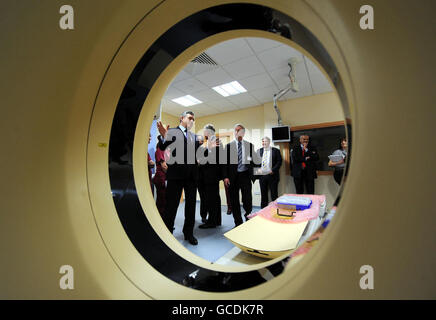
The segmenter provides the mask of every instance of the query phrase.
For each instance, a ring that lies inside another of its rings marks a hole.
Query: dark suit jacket
[[[235,139],[226,145],[225,152],[227,157],[226,162],[224,178],[229,178],[231,181],[235,179],[237,175],[238,163],[238,151]],[[244,159],[242,159],[243,163],[248,167],[248,172],[251,180],[254,181],[253,171],[253,167],[261,163],[261,158],[259,159],[258,155],[255,151],[253,144],[247,141],[243,140],[242,145],[245,151],[245,155],[243,152]]]
[[[216,183],[223,179],[225,175],[225,165],[220,163],[220,153],[222,158],[224,154],[224,148],[221,144],[220,147],[212,148],[210,152],[205,146],[200,146],[198,153],[199,157],[197,158],[199,166],[199,177],[200,181],[204,184],[211,184]]]
[[[271,169],[273,173],[273,178],[279,180],[280,174],[279,176],[279,172],[282,162],[282,157],[279,149],[274,147],[271,147]],[[257,152],[261,160],[263,156],[264,148],[260,148]],[[262,176],[256,176],[256,178],[260,178]],[[261,164],[260,166],[257,167],[261,167]]]
[[[294,146],[291,153],[292,161],[292,176],[295,178],[300,178],[302,170],[302,163],[306,163],[306,168],[307,178],[312,179],[317,178],[316,167],[316,162],[319,161],[319,156],[317,150],[309,144],[308,149],[303,158],[302,148],[299,143],[298,145]],[[307,160],[305,160],[306,157],[311,157]]]
[[[164,151],[168,147],[170,150],[170,157],[167,162],[168,168],[166,175],[167,180],[172,180],[191,179],[198,180],[198,168],[196,158],[196,152],[200,145],[194,133],[188,131],[188,139],[179,127],[168,129],[167,138],[164,142],[161,136],[158,136],[158,148]]]

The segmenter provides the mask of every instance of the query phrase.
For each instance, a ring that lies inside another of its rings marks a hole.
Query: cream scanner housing
[[[352,120],[353,152],[349,176],[336,217],[315,247],[297,264],[266,283],[240,291],[217,293],[191,289],[174,282],[157,271],[139,254],[126,235],[113,205],[107,167],[109,133],[116,105],[126,81],[140,58],[163,33],[183,19],[208,7],[231,3],[233,1],[152,1],[78,1],[70,1],[75,11],[75,30],[59,29],[59,3],[52,1],[29,1],[2,3],[2,22],[0,26],[2,79],[1,130],[2,137],[1,250],[0,298],[84,299],[282,299],[355,298],[359,299],[436,298],[435,223],[434,206],[435,156],[433,136],[434,106],[433,54],[435,49],[432,31],[434,2],[387,1],[325,0],[237,1],[271,7],[295,19],[312,32],[331,56],[341,76],[347,100],[345,116]],[[170,82],[191,58],[217,42],[250,34],[264,35],[252,30],[236,30],[200,41],[174,60],[157,81],[143,107],[138,128],[147,133],[158,100]],[[147,181],[143,179],[141,203],[151,224],[170,248],[194,264],[205,266],[205,261],[191,254],[174,240],[155,213],[157,209],[148,193]],[[361,30],[359,8],[364,4],[374,5],[375,30]],[[372,265],[375,273],[374,290],[362,290],[359,286],[361,265]],[[74,267],[74,290],[61,290],[59,269],[63,264]],[[146,146],[135,145],[133,159],[138,164]],[[135,166],[136,183],[146,174]]]

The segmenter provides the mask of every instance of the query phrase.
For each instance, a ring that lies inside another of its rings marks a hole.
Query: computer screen
[[[279,127],[273,127],[272,130],[272,142],[291,142],[290,126],[281,126]]]

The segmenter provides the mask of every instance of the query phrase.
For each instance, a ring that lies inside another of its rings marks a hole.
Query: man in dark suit
[[[219,159],[220,154],[224,154],[223,146],[220,143],[219,139],[216,138],[215,133],[215,129],[212,124],[207,124],[204,128],[204,139],[206,142],[205,146],[200,146],[197,152],[197,158],[199,166],[199,192],[201,195],[201,205],[205,210],[204,214],[208,215],[207,221],[198,227],[202,229],[209,228],[214,228],[221,225],[221,201],[219,187],[219,181],[224,177],[224,165],[220,164]]]
[[[320,159],[316,149],[309,144],[309,135],[301,135],[299,141],[300,143],[293,148],[291,152],[292,162],[292,176],[293,176],[297,194],[304,194],[304,185],[306,188],[306,194],[315,194],[314,185],[314,179],[317,178],[316,167],[316,162]]]
[[[239,190],[241,190],[243,207],[245,211],[245,218],[247,221],[247,216],[252,212],[252,183],[254,180],[253,171],[253,167],[261,162],[258,157],[253,145],[250,142],[243,140],[245,133],[245,128],[242,124],[237,124],[234,129],[234,133],[235,139],[226,145],[225,151],[226,155],[225,177],[224,182],[229,188],[229,190],[234,220],[236,226],[242,224],[242,220],[239,197]]]
[[[271,201],[277,200],[278,194],[278,185],[280,177],[279,172],[282,162],[282,157],[279,149],[270,146],[271,141],[269,137],[264,137],[262,140],[262,146],[257,152],[259,156],[262,160],[261,167],[256,169],[256,174],[258,174],[261,193],[261,209],[267,206],[269,202],[268,197],[268,191],[272,192],[271,193]]]
[[[166,175],[167,180],[166,199],[166,204],[163,219],[170,232],[172,232],[174,227],[174,223],[183,189],[185,196],[185,219],[183,231],[186,240],[193,245],[199,244],[193,233],[195,222],[196,194],[198,175],[198,169],[196,159],[196,152],[199,146],[196,135],[189,131],[192,127],[195,120],[193,111],[184,111],[180,118],[180,125],[176,128],[169,129],[169,125],[165,127],[160,121],[157,124],[160,135],[158,145],[161,150],[170,149],[170,157],[167,162],[168,169]]]

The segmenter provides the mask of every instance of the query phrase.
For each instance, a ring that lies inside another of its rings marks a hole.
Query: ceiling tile
[[[205,90],[209,88],[194,78],[190,78],[179,82],[174,83],[172,86],[179,90],[183,91],[185,94],[189,94],[195,96],[194,93],[197,92]]]
[[[172,110],[176,112],[183,112],[185,109],[185,107],[178,104],[172,101],[167,99],[163,99],[162,102],[162,109],[167,109]]]
[[[196,98],[205,103],[207,103],[210,101],[218,100],[222,98],[222,96],[212,89],[209,88],[209,89],[202,91],[196,92],[195,95]]]
[[[180,105],[174,102],[169,99],[168,100],[165,96],[161,101],[162,108],[177,108],[181,107]]]
[[[171,104],[166,105],[176,115],[188,109],[171,102],[172,99],[189,94],[202,101],[202,105],[195,106],[201,114],[214,114],[218,112],[226,112],[256,105],[272,102],[274,95],[291,84],[288,75],[289,69],[288,62],[291,57],[299,57],[302,61],[296,65],[297,79],[300,90],[296,93],[289,91],[281,100],[290,99],[332,91],[330,84],[316,65],[293,48],[273,40],[252,37],[235,39],[221,43],[205,51],[216,61],[224,66],[210,66],[191,63],[187,64],[184,70],[178,74],[164,96]],[[243,87],[247,89],[247,93],[224,98],[211,89],[214,86],[223,84],[237,79]]]
[[[233,106],[234,107],[228,107],[224,108],[222,107],[219,109],[214,108],[210,106],[208,106],[201,110],[202,116],[202,117],[208,115],[219,114],[225,112],[227,112],[227,110],[231,111],[232,110],[237,110],[237,108]]]
[[[199,63],[192,63],[192,62],[188,64],[184,69],[185,72],[193,76],[195,76],[203,73],[212,71],[221,67],[214,65]]]
[[[282,101],[292,99],[299,98],[307,96],[313,95],[313,92],[311,87],[309,86],[311,85],[308,85],[304,86],[300,86],[300,90],[297,92],[290,91],[283,96],[280,100]]]
[[[266,50],[262,52],[257,55],[259,59],[263,64],[267,70],[272,70],[280,68],[287,70],[289,70],[288,64],[288,60],[292,57],[296,57],[302,59],[302,54],[293,48],[286,45],[281,45],[281,46]]]
[[[250,92],[251,90],[255,90],[268,87],[275,86],[275,84],[272,80],[270,75],[266,73],[262,73],[257,75],[242,79],[238,80],[241,85]]]
[[[185,111],[189,110],[190,109],[182,106],[177,106],[175,107],[174,107],[170,110],[172,110],[178,115],[179,115]]]
[[[248,93],[244,93],[240,94],[228,97],[226,98],[229,100],[234,104],[240,108],[244,108],[252,106],[255,106],[260,104],[258,100],[253,97]]]
[[[274,85],[267,88],[264,88],[252,91],[252,92],[249,93],[264,105],[264,103],[273,102],[273,95],[279,92],[277,86]]]
[[[239,39],[234,39],[227,41],[222,42],[206,50],[206,53],[210,55],[219,65],[225,65],[240,59],[253,55],[254,53],[247,43],[243,38],[237,38]]]
[[[311,60],[306,57],[304,57],[305,62],[307,66],[309,74],[322,74],[322,73],[319,69]]]
[[[281,68],[273,70],[268,71],[269,74],[273,81],[276,85],[281,84],[281,85],[284,84],[288,85],[290,84],[290,80],[288,76],[289,70],[290,70],[289,67],[287,69],[283,68]]]
[[[180,106],[181,107],[168,106],[162,105],[162,112],[164,112],[172,115],[177,117],[186,109],[182,109],[184,108]]]
[[[251,37],[246,39],[252,49],[257,53],[282,45],[280,42],[264,38],[261,38]]]
[[[279,88],[280,89],[284,89],[290,86],[290,79],[288,75],[290,70],[289,66],[286,70],[282,68],[269,71],[269,73]],[[303,60],[295,66],[296,75],[296,79],[298,83],[300,89],[308,88],[311,89],[311,86],[309,80],[307,71]]]
[[[216,69],[212,71],[206,72],[196,76],[195,78],[204,84],[211,88],[215,86],[221,85],[235,80],[226,72],[220,67],[220,68]]]
[[[164,93],[164,98],[169,100],[184,96],[187,94],[179,90],[172,86],[170,86],[167,90],[165,94]]]
[[[233,77],[237,80],[242,79],[259,74],[264,73],[265,69],[259,61],[255,56],[252,56],[227,65],[222,68],[226,71]]]
[[[218,114],[223,111],[221,111],[208,105],[206,106],[204,106],[204,107],[201,111],[202,116],[216,114]]]
[[[323,72],[309,59],[305,56],[305,60],[314,94],[317,94],[334,91],[333,90],[328,80],[325,76]]]
[[[333,91],[332,86],[331,88],[330,82],[322,75],[318,75],[320,76],[311,76],[311,81],[314,93],[315,94],[317,94],[329,92]]]
[[[182,72],[181,70],[175,78],[174,77],[173,83],[187,79],[191,78],[191,75],[186,72],[183,69]]]
[[[213,107],[218,110],[221,110],[221,108],[226,108],[235,107],[235,111],[237,109],[234,104],[230,101],[224,98],[223,98],[212,101],[209,101],[207,104]]]

